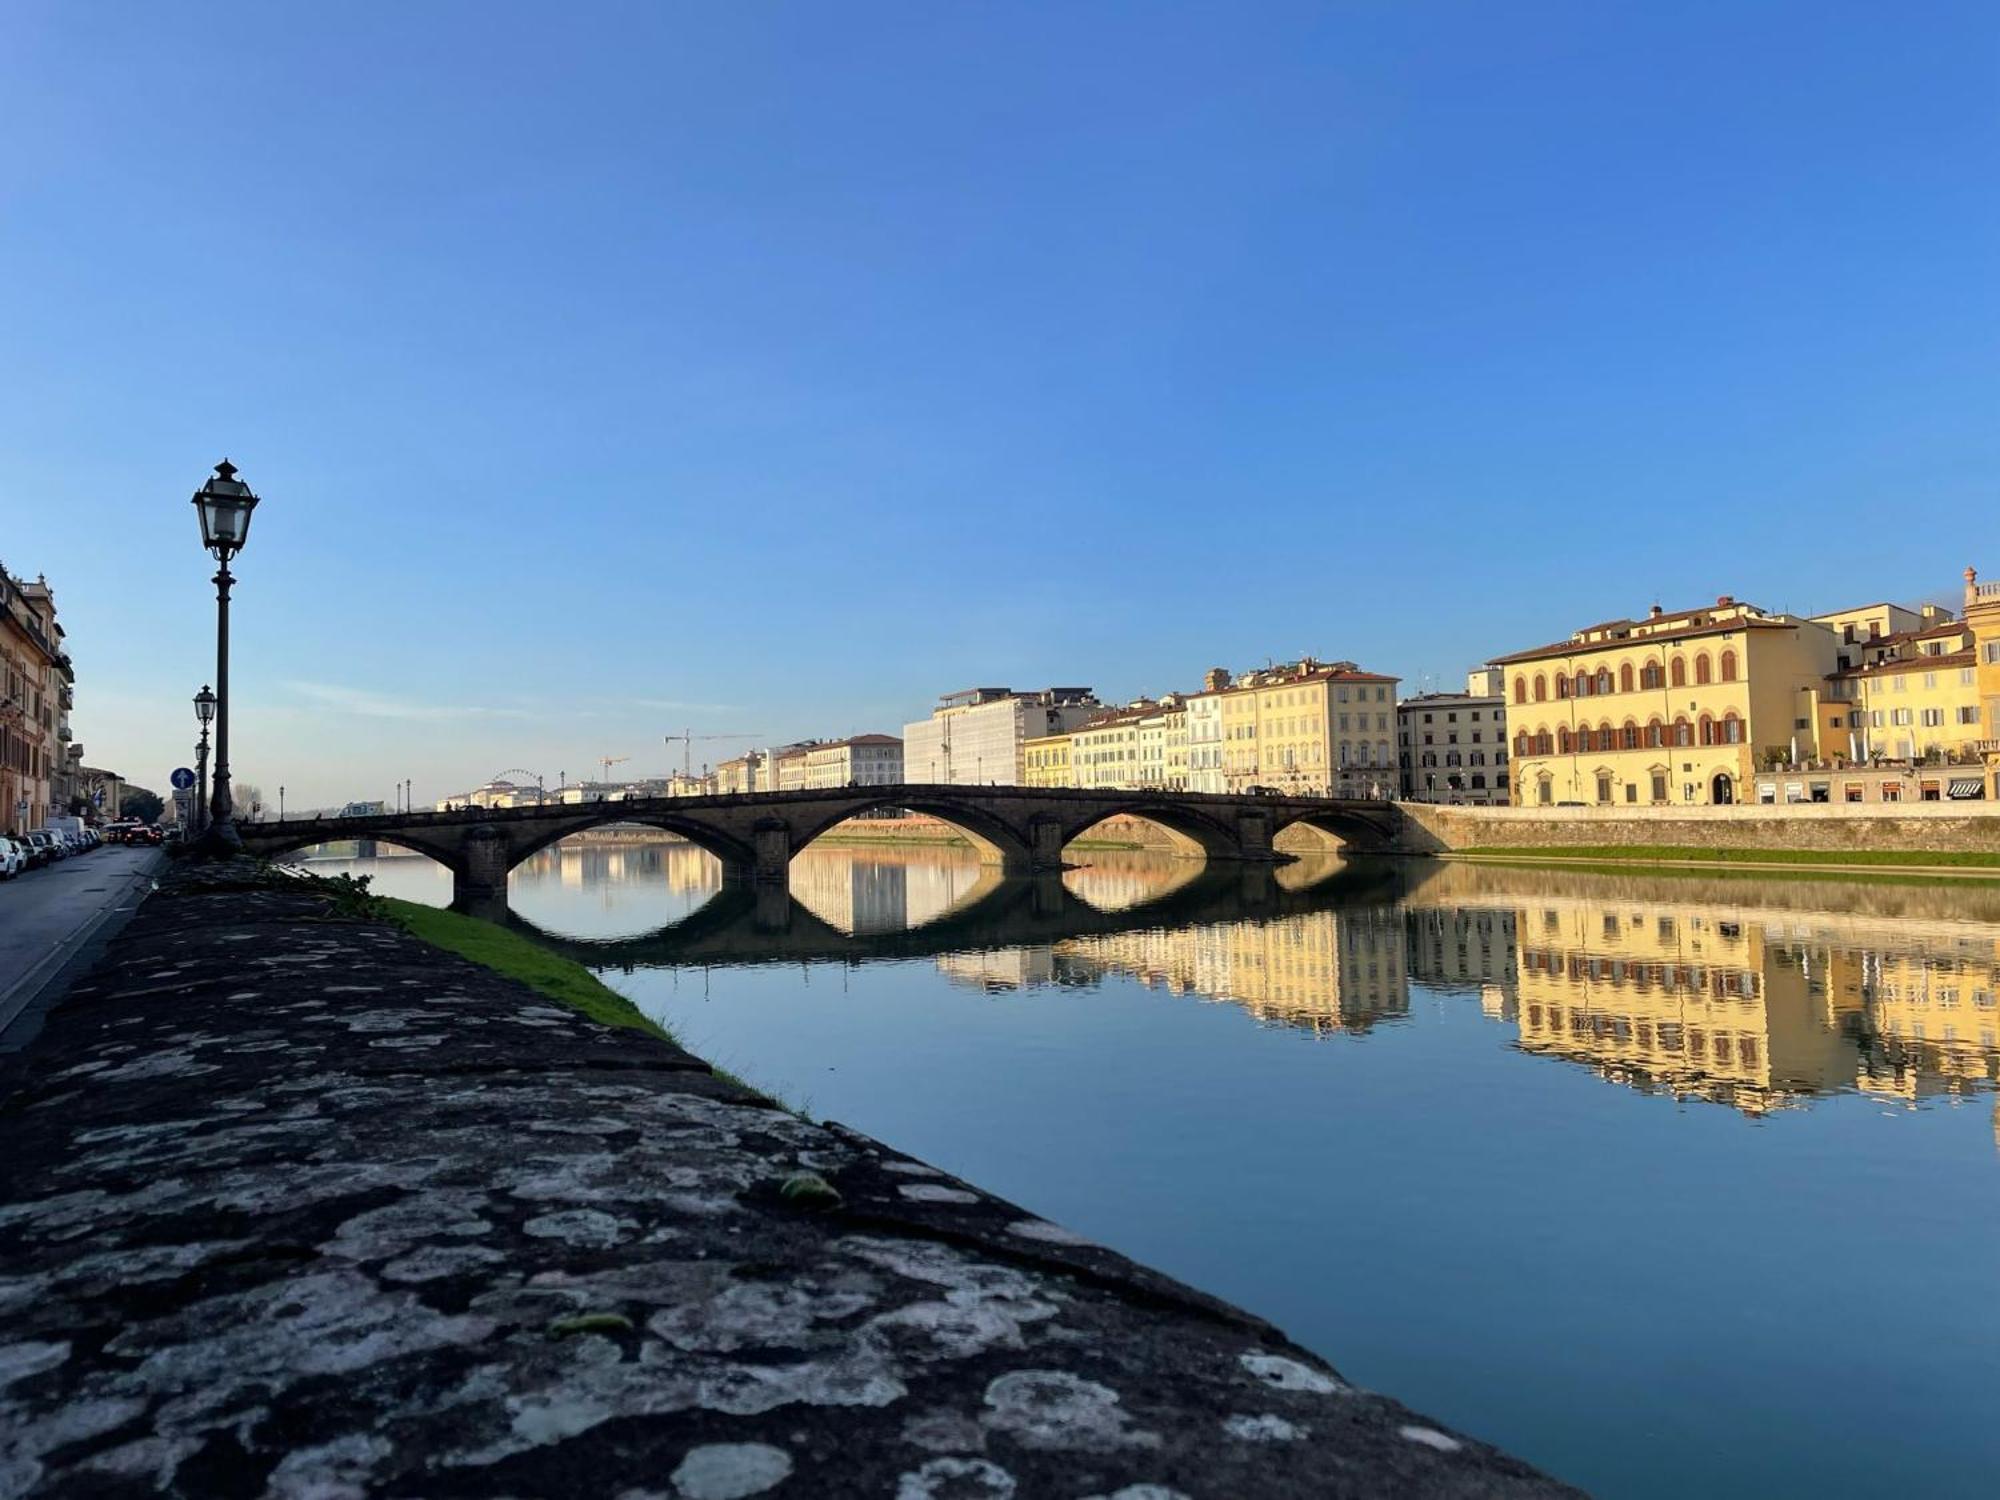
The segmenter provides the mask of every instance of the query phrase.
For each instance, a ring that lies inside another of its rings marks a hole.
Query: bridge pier
[[[1053,816],[1041,815],[1031,819],[1028,824],[1029,846],[1026,873],[1038,873],[1059,871],[1063,868],[1065,839],[1061,821]]]
[[[754,860],[751,877],[760,885],[769,884],[786,887],[789,879],[789,866],[793,851],[790,824],[781,819],[768,818],[757,821],[752,831]]]
[[[508,875],[515,862],[511,842],[500,829],[482,825],[468,831],[461,845],[458,862],[453,865],[453,909],[495,920],[503,920],[507,910]]]

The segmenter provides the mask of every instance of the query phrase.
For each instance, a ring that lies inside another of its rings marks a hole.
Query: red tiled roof
[[[1528,661],[1642,647],[1657,643],[1733,633],[1740,630],[1797,628],[1794,621],[1761,617],[1733,617],[1703,625],[1651,631],[1644,634],[1596,641],[1580,641],[1572,639],[1494,658],[1492,664],[1504,666]]]

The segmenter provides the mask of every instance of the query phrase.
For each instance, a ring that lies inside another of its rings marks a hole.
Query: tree
[[[118,810],[121,817],[140,821],[149,824],[156,822],[164,811],[163,799],[156,793],[142,788],[128,787]]]
[[[261,816],[262,790],[256,784],[245,781],[233,781],[232,786],[232,800],[235,817],[243,821],[251,821]]]

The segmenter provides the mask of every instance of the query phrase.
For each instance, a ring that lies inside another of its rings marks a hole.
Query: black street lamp
[[[197,720],[201,727],[197,750],[196,786],[194,802],[190,809],[193,827],[187,832],[198,835],[206,825],[207,770],[209,750],[209,726],[216,717],[217,698],[209,686],[205,685],[193,700]]]
[[[212,854],[239,853],[243,845],[234,823],[230,783],[229,740],[228,615],[230,585],[235,581],[228,568],[229,560],[243,549],[258,496],[235,477],[236,468],[225,459],[192,499],[198,512],[204,545],[217,558],[218,640],[217,644],[215,765],[210,803],[210,825],[204,840]]]

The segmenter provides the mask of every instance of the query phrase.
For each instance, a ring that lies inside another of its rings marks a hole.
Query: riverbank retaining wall
[[[1889,850],[1953,853],[1979,852],[2000,854],[2000,803],[1942,803],[1745,805],[1701,808],[1533,807],[1478,808],[1418,803],[1402,803],[1404,853],[1432,854],[1512,847],[1558,848],[1615,845],[1657,845],[1702,848],[1811,850],[1832,853]]]

